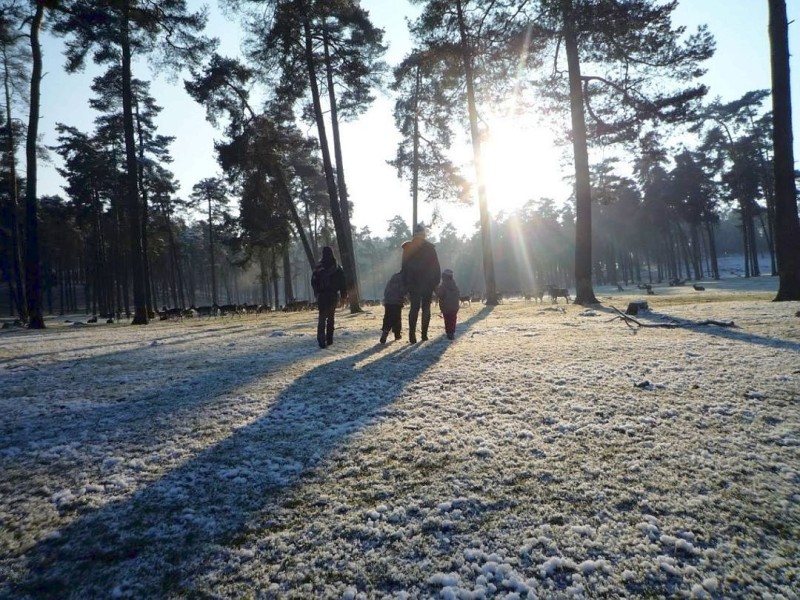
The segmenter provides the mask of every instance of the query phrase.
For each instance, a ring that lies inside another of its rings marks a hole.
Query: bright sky
[[[711,97],[718,96],[728,102],[751,90],[770,87],[767,1],[763,0],[681,0],[675,20],[693,30],[700,24],[707,24],[717,40],[717,54],[707,63],[708,73],[704,81],[711,87]],[[385,163],[395,155],[398,138],[392,116],[393,100],[384,94],[359,121],[346,124],[342,129],[345,172],[354,209],[353,221],[357,227],[368,226],[374,235],[384,235],[387,221],[398,214],[411,221],[411,203],[408,183],[397,178],[395,170]],[[568,198],[570,191],[562,178],[570,173],[570,165],[563,166],[561,149],[554,149],[547,133],[534,125],[534,114],[528,123],[523,119],[494,123],[491,140],[485,149],[490,211],[512,211],[532,198],[551,197],[560,202]],[[152,82],[151,93],[164,109],[159,120],[160,133],[177,137],[171,149],[174,160],[171,168],[182,185],[181,194],[187,197],[193,184],[201,179],[218,174],[212,142],[222,136],[206,123],[204,110],[185,94],[182,81],[170,82],[159,76]],[[92,131],[94,115],[87,105],[94,69],[72,76],[64,75],[60,41],[44,37],[45,76],[42,87],[42,121],[39,129],[47,145],[55,144],[55,122],[75,126],[84,131]],[[404,18],[419,11],[404,0],[361,0],[376,25],[384,29],[389,49],[386,59],[393,66],[411,49]],[[794,124],[800,123],[800,95],[798,54],[800,2],[789,1],[790,44],[795,55],[792,59],[792,89],[795,111]],[[220,53],[234,56],[239,51],[240,30],[218,13],[215,1],[211,0],[210,34],[221,38]],[[478,219],[478,205],[466,208],[442,207],[445,222],[451,222],[464,233],[474,229]],[[63,183],[53,164],[40,166],[39,194],[62,194]],[[432,207],[420,202],[420,220],[429,221]],[[144,65],[133,75],[144,80],[153,76]],[[187,0],[192,8],[203,5],[196,0]]]

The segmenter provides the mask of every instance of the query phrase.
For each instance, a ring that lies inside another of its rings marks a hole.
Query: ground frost
[[[652,322],[734,321],[738,328],[686,327],[632,331],[604,307],[544,306],[519,301],[492,309],[476,306],[462,310],[456,341],[450,342],[436,329],[429,342],[377,344],[376,319],[341,315],[335,345],[323,351],[316,347],[312,315],[282,315],[225,321],[206,319],[136,328],[127,326],[53,327],[45,331],[0,335],[0,406],[5,416],[0,433],[0,597],[141,597],[532,598],[579,598],[661,596],[704,598],[794,597],[800,583],[800,437],[797,305],[750,298],[698,303],[650,297]]]

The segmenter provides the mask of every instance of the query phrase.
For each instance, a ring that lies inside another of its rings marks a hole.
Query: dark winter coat
[[[395,273],[390,279],[385,288],[384,293],[384,305],[403,305],[406,293],[406,289],[402,277],[402,273]]]
[[[440,311],[444,314],[457,313],[460,307],[460,292],[458,287],[453,278],[443,278],[441,283],[436,289],[436,295],[438,299]]]
[[[332,257],[329,260],[323,259],[313,271],[311,281],[318,305],[321,310],[338,304],[340,294],[342,299],[347,298],[347,288],[344,272]]]
[[[441,275],[441,269],[435,247],[422,236],[416,236],[411,240],[403,243],[402,268],[403,280],[408,291],[414,293],[431,293],[439,282]]]

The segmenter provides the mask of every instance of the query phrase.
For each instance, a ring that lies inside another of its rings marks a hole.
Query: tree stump
[[[624,314],[635,316],[641,311],[645,311],[649,310],[647,301],[640,301],[630,302]]]

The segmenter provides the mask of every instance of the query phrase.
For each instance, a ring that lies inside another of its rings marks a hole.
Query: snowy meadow
[[[381,307],[357,316],[339,311],[334,346],[320,351],[315,341],[315,313],[196,319],[139,326],[50,321],[45,331],[3,330],[0,338],[0,598],[659,598],[799,598],[800,570],[800,303],[772,303],[778,280],[762,277],[703,282],[704,288],[655,286],[653,296],[636,289],[596,288],[600,307],[509,301],[493,309],[474,304],[461,310],[455,342],[446,340],[441,318],[433,316],[431,341],[411,346],[404,341],[378,345]],[[651,309],[636,316],[643,328],[613,312],[644,299]]]

